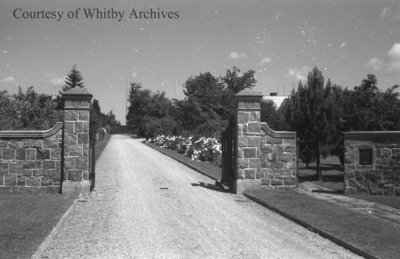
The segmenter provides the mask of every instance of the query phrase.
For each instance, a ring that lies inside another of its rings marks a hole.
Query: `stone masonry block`
[[[365,176],[368,180],[374,181],[382,179],[382,171],[380,170],[371,170],[367,171],[367,172]]]
[[[280,179],[271,179],[270,181],[270,185],[273,186],[282,186],[284,185],[284,181]]]
[[[43,160],[46,159],[50,159],[50,149],[38,149],[37,152],[37,159]]]
[[[17,163],[9,163],[9,173],[14,174],[22,174],[23,172],[23,164],[19,162]]]
[[[56,166],[55,161],[43,161],[43,168],[44,170],[51,169],[55,169]]]
[[[296,146],[285,146],[284,148],[284,152],[291,153],[295,153],[296,151]]]
[[[261,168],[261,160],[257,158],[258,159],[249,159],[249,168]]]
[[[77,111],[70,110],[66,110],[64,113],[64,121],[78,121],[79,117],[79,115]]]
[[[25,185],[28,186],[40,186],[41,180],[41,178],[40,177],[36,177],[32,176],[33,177],[26,177],[25,180]]]
[[[261,152],[266,154],[274,152],[273,151],[272,146],[268,144],[264,145],[261,147]]]
[[[25,160],[26,158],[26,149],[24,148],[19,148],[17,149],[16,150],[16,160]]]
[[[23,176],[17,176],[17,186],[25,186],[25,178],[27,177]]]
[[[25,169],[42,169],[43,161],[39,160],[34,160],[36,161],[26,161],[22,164],[22,168]]]
[[[89,121],[90,116],[90,112],[88,111],[79,111],[79,121]]]
[[[20,147],[19,142],[15,141],[10,141],[9,144],[9,149],[16,149]]]
[[[74,158],[72,157],[66,157],[64,161],[64,168],[67,169],[71,169],[75,168]]]
[[[77,169],[88,169],[89,165],[88,158],[79,157],[75,157],[77,158],[74,158],[74,162],[76,170]]]
[[[238,136],[238,144],[236,144],[240,147],[247,147],[248,145],[248,137]]]
[[[23,139],[22,142],[22,147],[25,148],[30,148],[31,146],[31,139]]]
[[[248,146],[251,147],[260,147],[260,138],[257,136],[253,136],[255,137],[248,137]]]
[[[256,152],[257,148],[243,148],[243,157],[246,158],[256,158]]]
[[[392,149],[392,157],[398,159],[400,159],[400,148],[396,148]]]
[[[59,145],[59,141],[58,139],[53,137],[54,138],[45,139],[43,140],[44,148],[57,148]]]
[[[38,177],[43,176],[45,176],[45,172],[41,169],[33,169],[32,172],[32,176]]]
[[[7,186],[16,186],[17,184],[17,176],[15,175],[5,175],[4,178],[4,185]]]
[[[82,181],[82,170],[72,169],[70,170],[68,170],[68,180],[73,181]]]
[[[90,148],[89,150],[89,145],[83,145],[83,157],[88,157],[89,156],[89,152]]]
[[[0,162],[0,175],[3,175],[8,173],[9,165],[9,163],[5,162]]]
[[[68,121],[64,122],[64,130],[69,133],[71,133],[75,131],[74,126],[75,126],[75,122],[71,121]]]
[[[296,139],[290,138],[292,139],[287,138],[289,139],[282,139],[282,143],[283,145],[296,147]]]
[[[3,160],[15,160],[16,158],[16,150],[14,149],[3,149]]]
[[[55,160],[61,160],[61,149],[57,148],[58,149],[51,149],[50,159]]]
[[[23,169],[22,171],[22,175],[25,176],[33,176],[33,170],[31,169]]]
[[[26,160],[35,160],[37,159],[36,155],[37,153],[36,149],[27,149],[26,152]]]
[[[71,145],[70,147],[69,145],[68,151],[68,155],[71,156],[82,156],[83,154],[83,146],[81,145]]]
[[[85,132],[89,132],[89,122],[83,122],[83,131]]]
[[[35,140],[34,142],[33,140],[32,147],[37,149],[42,148],[43,148],[43,140]]]
[[[255,169],[247,169],[243,170],[245,171],[245,179],[255,179],[256,171]]]
[[[89,142],[89,134],[87,133],[78,133],[78,144],[88,144]]]
[[[254,133],[259,133],[260,131],[260,123],[256,122],[258,123],[248,123],[248,132],[251,133],[249,132]]]
[[[282,144],[283,142],[283,140],[278,138],[275,138],[268,136],[266,142],[267,144],[274,145]]]
[[[56,184],[61,184],[61,172],[56,170],[48,170],[49,179],[50,179]]]
[[[0,139],[0,149],[7,149],[8,147],[8,142],[4,141],[1,141]]]
[[[237,115],[237,123],[242,124],[248,123],[250,118],[250,114],[249,112],[245,112],[239,111]]]
[[[245,179],[245,169],[238,169],[238,173],[237,178],[240,179]]]
[[[84,122],[75,122],[75,128],[74,133],[80,133],[84,132]]]
[[[285,154],[281,154],[279,157],[279,161],[281,161],[285,163],[293,161],[292,160],[292,154],[284,153]]]
[[[41,182],[41,186],[50,186],[54,185],[54,184],[53,180],[47,179],[42,179]]]
[[[262,178],[261,181],[261,185],[264,186],[269,186],[270,184],[270,179]]]
[[[65,144],[69,145],[73,145],[77,144],[77,136],[74,134],[69,134],[65,136]]]
[[[248,159],[245,159],[242,158],[238,159],[238,168],[241,169],[249,168],[249,164]]]

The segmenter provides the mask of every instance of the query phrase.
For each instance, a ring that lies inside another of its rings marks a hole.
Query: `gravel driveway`
[[[250,201],[243,197],[202,187],[200,183],[214,183],[210,179],[165,156],[141,143],[142,139],[133,139],[124,135],[113,135],[98,161],[96,167],[96,193],[86,202],[79,202],[64,227],[50,244],[43,256],[50,258],[74,258],[78,257],[101,258],[255,258],[358,258],[356,255],[270,211]]]

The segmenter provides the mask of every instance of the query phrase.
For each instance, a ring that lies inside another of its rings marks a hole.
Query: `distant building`
[[[285,99],[289,98],[289,96],[278,96],[277,93],[273,92],[271,92],[269,96],[263,96],[262,101],[271,100],[276,104],[277,108],[279,108],[281,104],[282,104]]]

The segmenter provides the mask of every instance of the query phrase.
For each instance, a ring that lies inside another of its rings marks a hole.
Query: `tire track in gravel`
[[[87,202],[79,203],[64,228],[51,243],[43,256],[50,258],[150,258],[158,257],[171,258],[292,258],[360,258],[341,247],[252,202],[241,196],[220,192],[197,186],[201,182],[213,184],[212,180],[192,170],[170,158],[142,144],[140,139],[133,139],[123,135],[113,135],[98,161],[96,167],[96,196],[91,197]]]

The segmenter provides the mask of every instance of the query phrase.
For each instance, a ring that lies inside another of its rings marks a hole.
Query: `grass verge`
[[[57,194],[47,194],[33,195],[19,194],[15,195],[11,194],[1,194],[0,205],[1,210],[0,215],[0,258],[30,258],[60,219],[72,204],[74,200],[73,198],[67,198]]]
[[[400,225],[382,221],[377,219],[372,216],[365,215],[349,209],[305,195],[289,191],[263,191],[250,191],[246,193],[262,202],[262,204],[271,209],[320,234],[326,237],[331,236],[335,242],[346,247],[342,242],[351,246],[347,248],[364,256],[372,258],[376,257],[383,258],[397,258],[400,253],[400,246],[397,244],[400,239]]]
[[[61,218],[73,203],[74,198],[70,198],[57,194],[41,194],[37,195],[15,194],[11,194],[7,192],[0,192],[0,258],[29,258],[33,255]],[[95,159],[97,160],[106,146],[110,138],[109,134],[104,140],[96,144]]]
[[[222,169],[210,163],[200,161],[192,160],[188,157],[184,156],[184,155],[179,153],[174,150],[169,149],[161,148],[157,145],[152,143],[145,143],[145,144],[174,159],[201,173],[206,175],[215,180],[220,180],[222,176]]]

